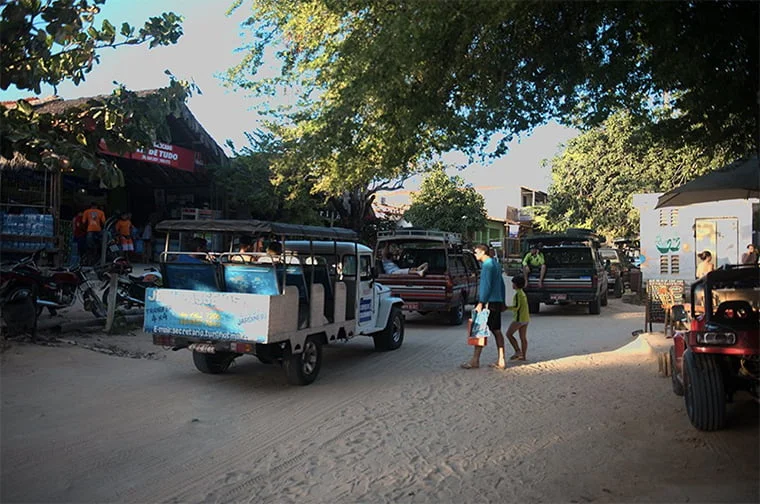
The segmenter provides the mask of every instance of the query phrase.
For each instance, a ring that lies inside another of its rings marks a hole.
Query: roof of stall
[[[157,231],[170,232],[176,231],[193,232],[225,232],[252,235],[266,233],[291,237],[298,237],[316,239],[327,239],[358,240],[358,235],[355,231],[345,228],[312,226],[254,220],[166,220],[158,223],[156,227]]]

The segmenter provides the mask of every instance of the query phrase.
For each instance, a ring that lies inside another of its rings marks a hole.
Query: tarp
[[[309,239],[333,239],[354,241],[358,239],[358,234],[353,230],[337,227],[326,227],[302,225],[254,220],[165,220],[157,224],[156,230],[162,232],[197,232],[201,233],[210,232],[232,233],[244,235],[271,234],[293,238],[299,237]]]
[[[757,156],[752,156],[734,162],[722,168],[696,178],[660,196],[655,208],[682,206],[698,203],[726,200],[756,198],[760,197],[760,162]]]

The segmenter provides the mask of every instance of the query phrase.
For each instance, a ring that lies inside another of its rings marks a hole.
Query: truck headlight
[[[732,345],[736,343],[736,337],[735,333],[729,332],[701,332],[696,334],[697,343],[708,345]]]

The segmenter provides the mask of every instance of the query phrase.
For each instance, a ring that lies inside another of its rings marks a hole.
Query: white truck
[[[153,344],[192,351],[194,364],[203,373],[223,373],[234,359],[245,354],[255,355],[262,363],[282,363],[291,384],[305,385],[315,380],[322,366],[322,346],[339,341],[346,341],[357,335],[367,335],[373,338],[376,351],[398,350],[404,339],[404,318],[401,298],[391,296],[389,289],[376,282],[372,249],[357,242],[357,234],[351,230],[251,220],[172,220],[159,223],[156,230],[167,234],[160,264],[164,283],[163,288],[149,289],[146,297],[144,330],[153,334]],[[240,242],[255,243],[260,236],[273,245],[266,251],[240,251]],[[190,241],[197,244],[200,236],[226,250],[211,252],[179,244]]]

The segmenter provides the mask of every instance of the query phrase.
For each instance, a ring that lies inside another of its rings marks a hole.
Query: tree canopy
[[[30,161],[51,167],[76,169],[100,179],[104,186],[116,186],[123,183],[123,176],[115,165],[97,155],[99,142],[104,139],[109,150],[120,153],[149,145],[158,140],[169,141],[169,135],[166,116],[175,113],[195,87],[188,83],[175,79],[167,69],[170,81],[168,86],[148,94],[131,92],[119,84],[111,95],[96,97],[56,114],[39,114],[25,100],[19,100],[14,107],[0,107],[0,156],[10,159],[19,154]],[[127,45],[149,44],[150,48],[176,43],[182,33],[181,18],[172,12],[151,18],[139,29],[124,22],[118,29],[108,20],[96,21],[104,0],[29,0],[11,1],[1,0],[0,51],[2,55],[1,89],[5,90],[12,86],[40,94],[44,85],[56,86],[66,80],[78,85],[100,60],[99,50]]]
[[[479,155],[494,132],[504,133],[499,154],[516,133],[527,131],[553,118],[575,126],[594,127],[621,108],[631,110],[631,117],[657,129],[655,134],[678,145],[689,143],[707,151],[727,148],[739,155],[758,148],[758,26],[759,2],[596,2],[521,0],[451,0],[444,2],[424,0],[236,0],[232,9],[250,5],[252,15],[245,24],[251,35],[244,60],[227,74],[229,84],[266,96],[285,89],[292,98],[286,106],[267,110],[272,116],[271,126],[284,140],[283,166],[315,175],[318,189],[334,194],[380,179],[394,180],[427,166],[431,156],[454,148]],[[282,67],[271,77],[258,74],[268,53],[278,55]]]
[[[727,147],[718,147],[712,155],[692,145],[683,144],[679,146],[664,142],[650,131],[637,125],[630,113],[620,112],[609,118],[601,125],[569,141],[563,153],[551,160],[552,182],[549,191],[549,204],[535,208],[535,221],[543,231],[562,231],[572,227],[593,228],[609,238],[617,236],[634,236],[638,234],[638,215],[632,204],[633,193],[665,192],[711,170],[724,165],[733,160]]]
[[[466,184],[460,176],[449,176],[442,166],[430,172],[422,182],[420,191],[412,196],[412,202],[409,209],[404,213],[404,218],[416,227],[464,233],[463,234],[485,228],[487,218],[484,198],[471,186]]]

